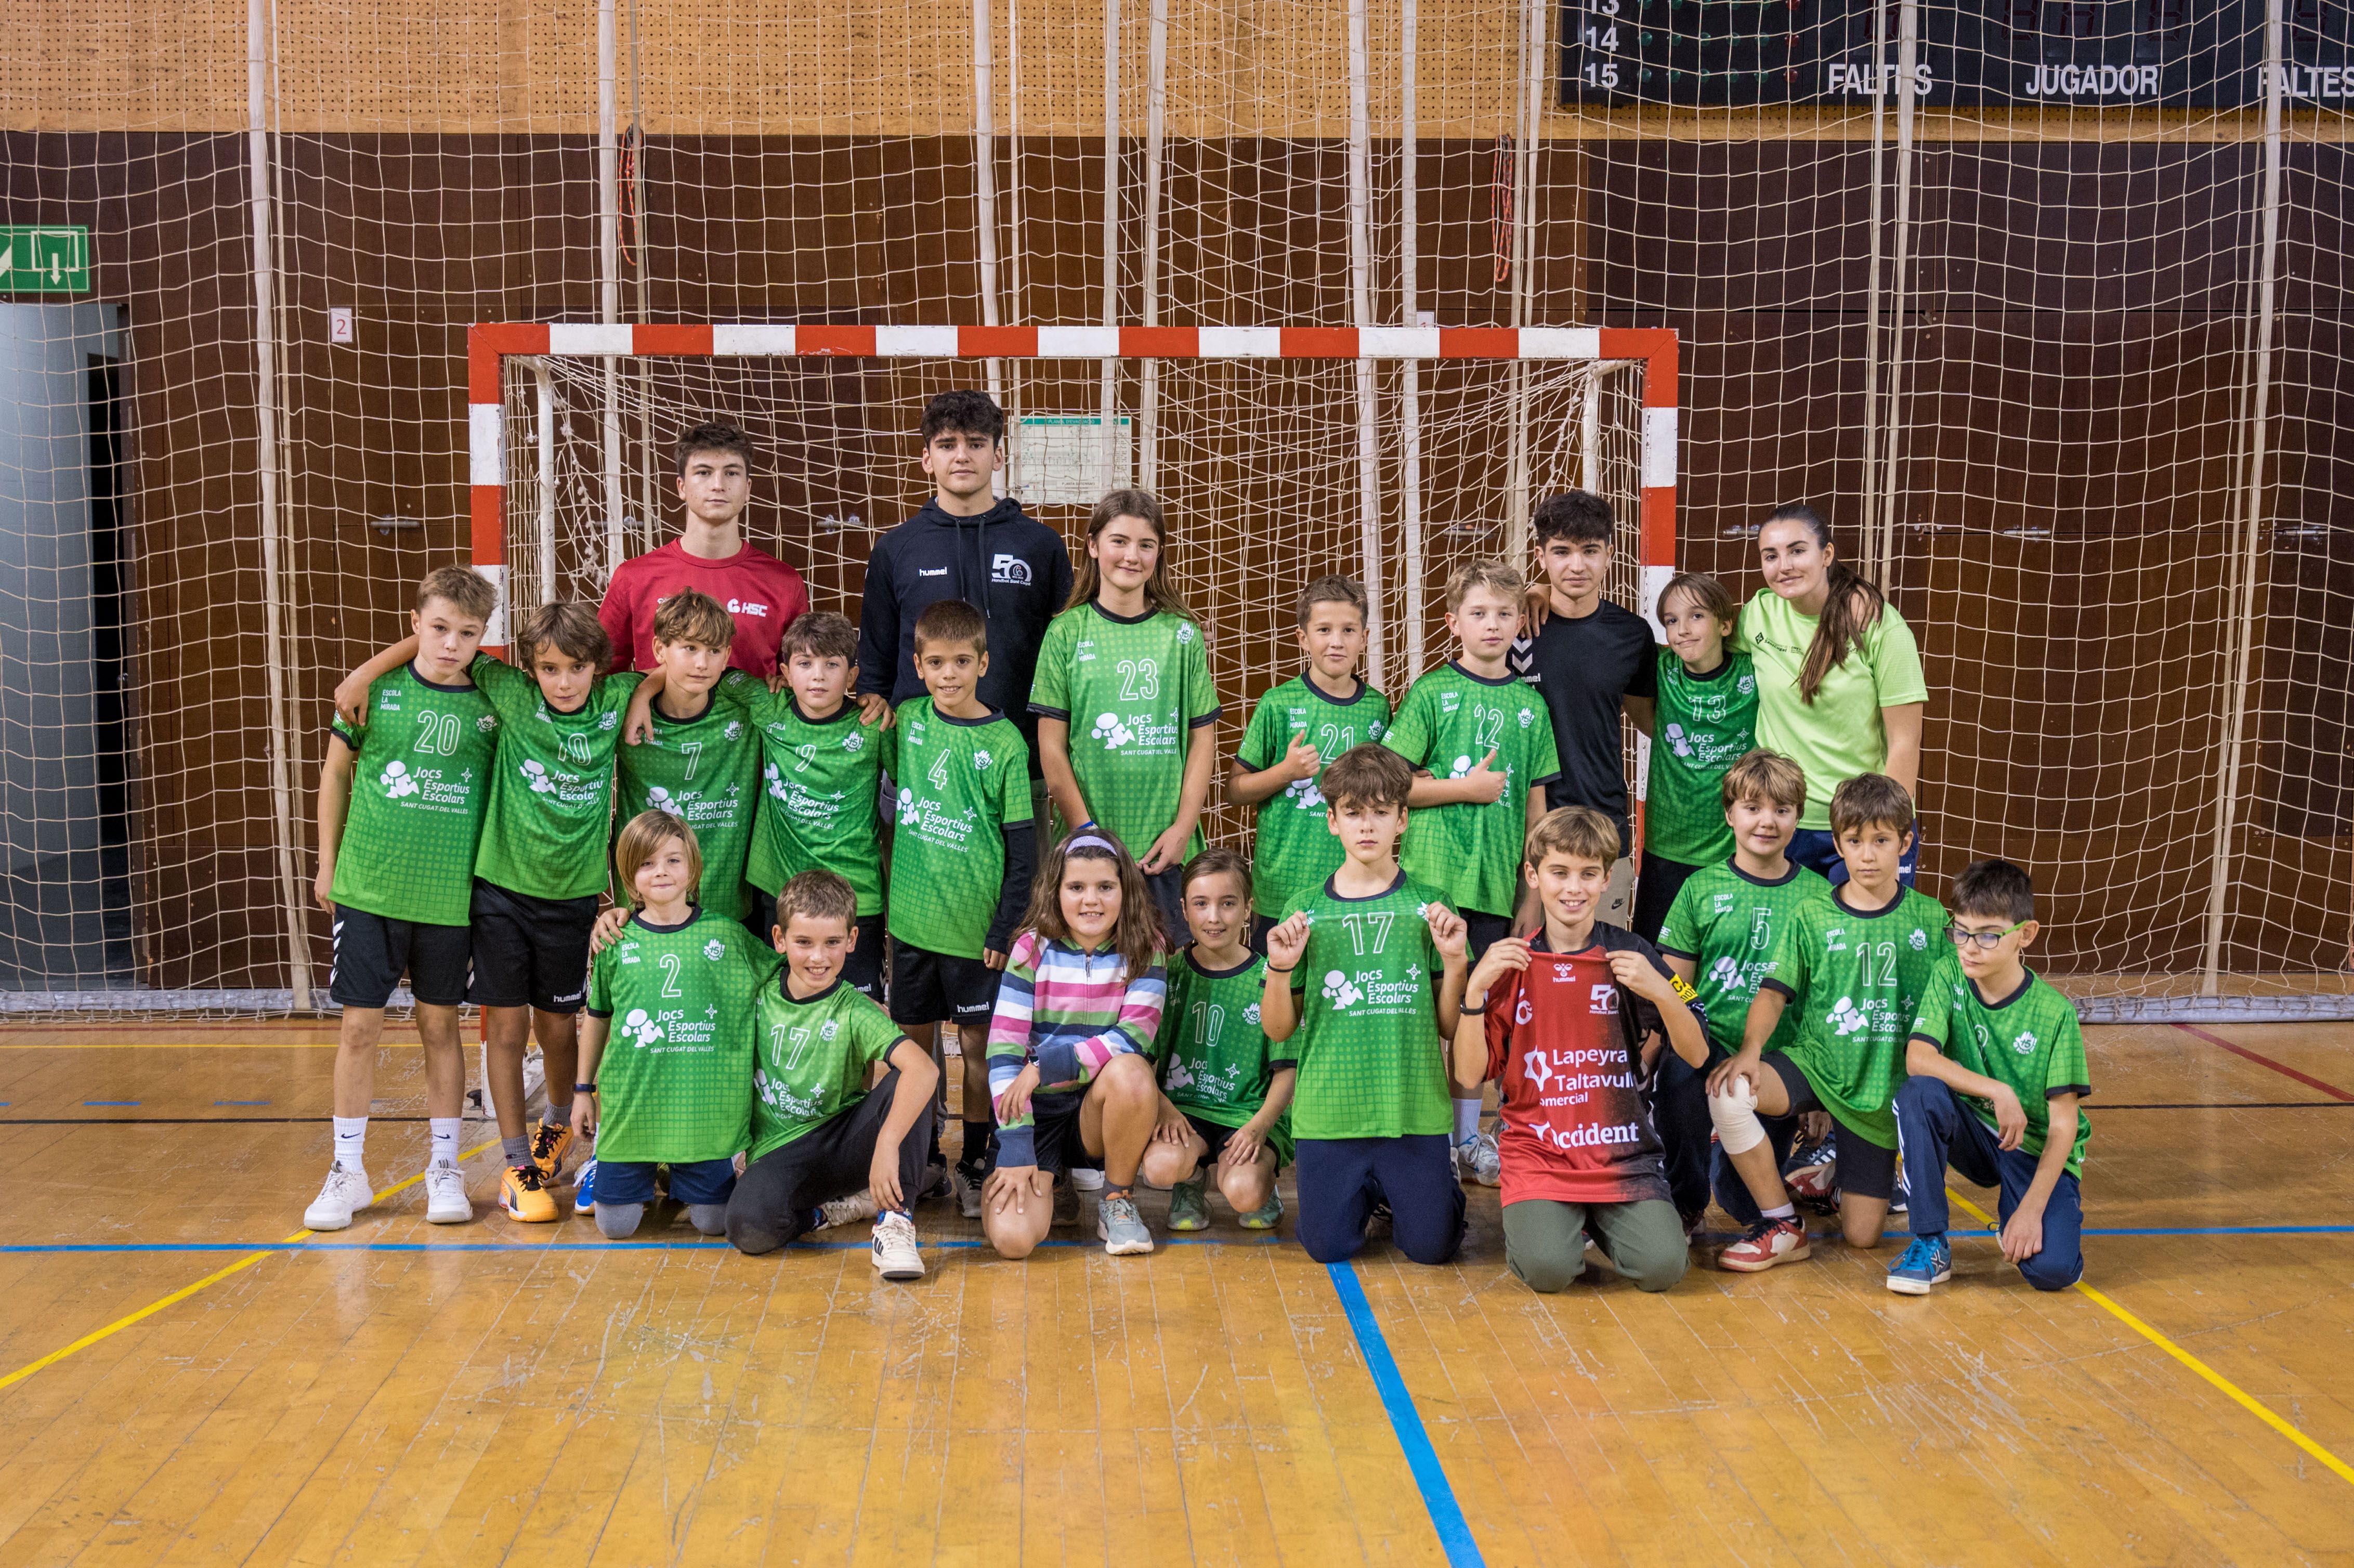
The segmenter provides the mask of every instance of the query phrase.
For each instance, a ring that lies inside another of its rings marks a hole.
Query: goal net
[[[854,613],[868,555],[882,533],[911,515],[932,493],[917,462],[925,399],[952,387],[991,387],[1008,414],[1007,465],[1000,487],[1081,552],[1089,507],[1107,490],[1138,484],[1160,494],[1172,522],[1172,562],[1182,592],[1204,620],[1213,675],[1230,718],[1231,748],[1256,697],[1299,671],[1293,617],[1299,591],[1317,576],[1339,572],[1372,585],[1370,672],[1394,703],[1414,676],[1447,656],[1443,586],[1455,565],[1480,556],[1524,559],[1529,498],[1578,486],[1608,497],[1620,524],[1609,593],[1636,609],[1672,568],[1672,421],[1651,420],[1649,536],[1646,537],[1645,387],[1655,350],[1672,381],[1672,334],[1614,332],[1616,358],[1602,358],[1604,334],[1536,334],[1573,340],[1575,358],[1392,357],[1372,362],[1260,355],[1110,359],[631,355],[614,371],[593,354],[508,355],[500,358],[503,563],[512,606],[600,596],[613,564],[675,534],[670,447],[680,430],[706,418],[742,424],[759,446],[748,536],[804,571],[815,606]],[[1214,800],[1212,837],[1246,843],[1251,813]]]
[[[318,1001],[329,949],[309,888],[327,697],[340,673],[403,632],[416,579],[472,554],[468,334],[480,323],[1048,325],[1052,327],[1509,330],[1566,323],[1677,336],[1676,564],[1757,592],[1755,525],[1776,503],[1812,503],[1917,630],[1927,673],[1925,888],[1988,853],[2026,864],[2040,889],[2039,964],[2099,1018],[2354,1017],[2354,670],[2353,387],[2347,376],[2349,38],[2339,2],[1718,5],[1630,0],[981,0],[969,7],[887,0],[387,0],[328,6],[234,0],[202,7],[21,7],[0,71],[0,1012],[253,1012]],[[1399,359],[1262,361],[1146,352],[1041,357],[524,353],[493,374],[508,473],[490,532],[517,601],[596,591],[609,562],[675,527],[661,451],[690,413],[741,416],[765,447],[755,534],[809,569],[819,603],[852,604],[866,547],[921,494],[908,450],[920,397],[943,384],[994,385],[1015,415],[1016,486],[1037,513],[1069,530],[1106,471],[1166,492],[1180,521],[1180,561],[1218,632],[1222,693],[1239,713],[1289,659],[1284,609],[1311,571],[1378,567],[1384,683],[1394,690],[1439,649],[1437,585],[1463,554],[1513,546],[1524,500],[1593,471],[1634,527],[1648,372],[1560,362]],[[546,372],[554,479],[538,493],[540,371]],[[1613,594],[1638,604],[1643,549],[1627,547]]]

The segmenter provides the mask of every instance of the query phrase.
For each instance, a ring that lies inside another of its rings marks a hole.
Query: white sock
[[[455,1165],[458,1161],[461,1118],[457,1117],[440,1118],[429,1118],[429,1162]]]
[[[334,1160],[347,1168],[355,1171],[364,1169],[365,1152],[365,1140],[368,1119],[366,1116],[353,1118],[333,1117]]]
[[[1767,1220],[1795,1219],[1795,1205],[1787,1202],[1779,1207],[1760,1209],[1761,1215]]]
[[[1472,1139],[1478,1133],[1483,1101],[1480,1097],[1454,1099],[1454,1139],[1458,1144]]]

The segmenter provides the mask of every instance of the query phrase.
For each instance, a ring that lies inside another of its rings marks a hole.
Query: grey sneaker
[[[1052,1225],[1076,1225],[1080,1220],[1080,1206],[1076,1185],[1068,1177],[1056,1178],[1054,1183]]]
[[[1154,1243],[1130,1196],[1123,1194],[1103,1198],[1098,1206],[1097,1234],[1104,1241],[1107,1253],[1115,1255],[1151,1253]]]
[[[874,1218],[878,1214],[879,1207],[869,1188],[855,1193],[826,1202],[819,1206],[822,1219],[819,1229],[832,1228]]]
[[[1500,1154],[1496,1135],[1493,1131],[1482,1130],[1477,1134],[1475,1140],[1468,1151],[1470,1174],[1482,1186],[1495,1188],[1500,1185]]]

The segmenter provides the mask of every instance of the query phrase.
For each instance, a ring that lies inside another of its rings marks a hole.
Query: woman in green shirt
[[[1736,645],[1750,653],[1758,684],[1757,745],[1797,759],[1806,776],[1807,800],[1787,855],[1838,883],[1846,876],[1829,825],[1829,800],[1840,783],[1863,773],[1885,773],[1914,798],[1917,813],[1923,712],[1927,694],[1914,633],[1882,591],[1839,557],[1828,522],[1809,506],[1792,504],[1775,509],[1759,534],[1759,559],[1766,588],[1748,601],[1740,617]],[[1918,866],[1918,831],[1900,866],[1901,880],[1910,886]]]

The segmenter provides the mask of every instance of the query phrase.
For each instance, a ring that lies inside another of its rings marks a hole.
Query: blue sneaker
[[[583,1163],[577,1174],[574,1204],[576,1215],[586,1216],[592,1214],[594,1203],[593,1183],[598,1163],[593,1158]]]
[[[1891,1292],[1926,1297],[1934,1286],[1948,1282],[1952,1277],[1950,1246],[1946,1236],[1941,1235],[1914,1237],[1897,1264],[1889,1272],[1886,1283]]]

